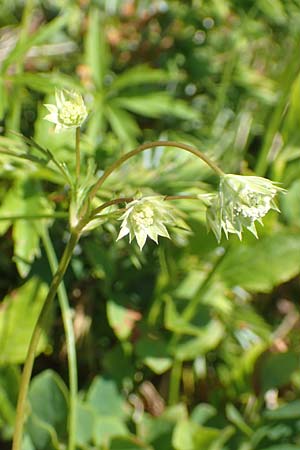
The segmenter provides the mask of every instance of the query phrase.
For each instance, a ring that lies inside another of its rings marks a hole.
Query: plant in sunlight
[[[202,152],[187,144],[173,141],[158,141],[143,144],[120,157],[97,178],[94,164],[90,164],[85,176],[81,176],[80,139],[80,127],[87,116],[87,110],[81,95],[73,91],[56,91],[56,105],[45,104],[50,113],[44,118],[56,124],[56,131],[71,128],[76,128],[75,146],[76,152],[76,167],[74,178],[64,164],[56,160],[50,150],[44,148],[29,139],[30,144],[52,160],[70,185],[69,206],[70,227],[69,238],[45,300],[33,333],[24,367],[19,396],[13,446],[13,450],[21,449],[26,398],[36,350],[47,314],[72,257],[75,247],[83,233],[109,220],[117,219],[122,220],[118,240],[128,235],[131,243],[135,238],[141,251],[148,237],[158,244],[158,236],[170,238],[167,226],[186,228],[180,212],[171,204],[172,200],[182,199],[200,202],[202,197],[190,195],[159,195],[154,193],[143,197],[140,193],[136,196],[126,197],[116,197],[99,204],[98,195],[105,180],[131,158],[144,151],[158,146],[176,148],[191,153],[209,166],[220,179],[219,193],[211,193],[211,200],[207,208],[207,223],[220,242],[221,232],[237,234],[241,238],[242,228],[246,227],[256,235],[254,221],[260,221],[270,209],[277,209],[274,201],[276,194],[283,190],[274,183],[264,178],[226,174]]]

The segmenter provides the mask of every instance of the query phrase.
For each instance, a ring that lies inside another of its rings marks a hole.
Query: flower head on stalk
[[[65,90],[56,90],[55,95],[56,105],[52,104],[44,104],[50,113],[44,117],[44,119],[54,123],[56,125],[55,132],[58,132],[65,128],[65,129],[74,128],[80,127],[88,115],[87,110],[82,97],[78,92]]]
[[[158,236],[170,238],[166,225],[176,225],[178,221],[176,215],[176,209],[166,202],[162,196],[150,196],[143,198],[134,200],[129,203],[124,214],[120,218],[122,221],[120,232],[117,239],[118,240],[129,234],[130,243],[135,237],[141,251],[148,237],[158,244]]]
[[[223,230],[227,239],[230,232],[238,235],[239,239],[242,239],[242,233],[244,226],[257,237],[255,220],[262,224],[262,219],[271,209],[279,211],[274,200],[275,197],[278,192],[284,192],[284,190],[271,181],[265,178],[254,176],[245,176],[230,174],[226,174],[221,177],[219,188],[219,192],[212,197],[210,204],[207,210],[207,222],[208,226],[214,233],[219,242]]]

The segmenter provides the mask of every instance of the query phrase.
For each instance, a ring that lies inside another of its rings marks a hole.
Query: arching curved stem
[[[104,182],[111,174],[113,172],[129,159],[134,156],[148,149],[154,148],[159,146],[164,147],[169,147],[178,148],[193,154],[199,158],[203,161],[214,171],[220,176],[224,176],[224,172],[213,162],[203,153],[188,144],[180,143],[173,141],[153,141],[155,142],[146,143],[141,145],[135,149],[127,153],[120,158],[108,168],[98,180],[92,189],[89,195],[90,201],[94,197]]]

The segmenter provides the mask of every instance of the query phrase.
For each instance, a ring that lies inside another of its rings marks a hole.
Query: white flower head
[[[170,238],[166,225],[176,225],[176,209],[167,203],[162,196],[149,196],[147,197],[135,200],[129,203],[124,214],[120,218],[122,221],[120,232],[117,239],[118,240],[129,234],[129,241],[131,242],[135,237],[141,251],[146,241],[147,237],[148,237],[158,244],[158,236]]]
[[[44,117],[44,119],[54,123],[56,125],[55,132],[58,132],[65,128],[65,129],[74,128],[80,127],[85,120],[88,114],[87,110],[82,97],[79,93],[74,91],[60,90],[56,90],[55,95],[56,105],[52,104],[44,104],[50,113]]]
[[[223,230],[227,239],[229,233],[236,233],[241,240],[243,227],[247,228],[251,232],[257,237],[255,220],[262,224],[262,218],[272,209],[279,211],[274,200],[277,192],[284,192],[284,190],[271,181],[265,178],[254,176],[246,176],[230,174],[226,174],[220,178],[219,192],[213,196],[210,205],[207,210],[207,222],[208,226],[214,233],[219,242]]]

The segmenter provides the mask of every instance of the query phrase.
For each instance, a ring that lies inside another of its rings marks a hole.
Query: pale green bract
[[[50,113],[43,118],[49,121],[56,125],[55,132],[59,132],[63,129],[67,129],[80,127],[85,120],[88,114],[82,96],[78,93],[74,91],[60,90],[56,90],[55,95],[56,105],[52,104],[44,104]]]
[[[222,240],[220,238],[223,230],[227,239],[229,233],[237,234],[241,241],[243,228],[245,227],[257,237],[257,233],[255,225],[255,220],[262,224],[262,219],[271,209],[279,211],[274,200],[275,197],[278,192],[284,192],[284,189],[280,188],[277,184],[263,177],[251,176],[246,176],[230,174],[226,174],[220,178],[219,192],[211,197],[210,204],[207,209],[207,225],[214,233],[218,241]]]
[[[122,221],[120,232],[117,239],[118,240],[128,235],[130,243],[135,237],[140,249],[141,251],[148,237],[158,244],[158,236],[170,238],[166,225],[176,225],[177,221],[175,208],[174,208],[166,202],[162,196],[149,196],[147,197],[135,200],[129,203],[124,214],[120,218]]]

